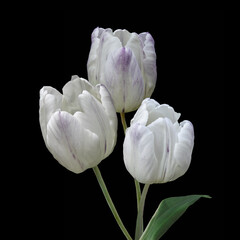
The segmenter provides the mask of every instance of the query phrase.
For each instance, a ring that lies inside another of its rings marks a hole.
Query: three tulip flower
[[[124,144],[124,162],[127,169],[134,178],[143,183],[161,183],[175,180],[186,172],[189,166],[194,142],[194,131],[191,122],[185,121],[178,123],[180,115],[174,111],[172,107],[165,104],[161,105],[155,101],[149,98],[154,90],[156,82],[156,56],[153,37],[148,33],[130,33],[126,30],[118,30],[114,32],[110,29],[96,28],[92,34],[92,43],[87,65],[89,81],[75,76],[63,88],[63,94],[51,87],[43,87],[40,92],[40,124],[44,141],[48,149],[59,163],[74,173],[80,173],[99,164],[102,160],[109,156],[113,150],[117,140],[117,119],[116,112],[129,112],[138,109],[131,122],[131,126],[127,129]]]
[[[87,65],[89,81],[75,76],[64,86],[62,94],[52,87],[43,87],[40,91],[40,124],[43,138],[48,149],[60,164],[74,173],[80,173],[97,165],[112,153],[117,140],[117,117],[116,112],[130,112],[138,109],[127,130],[123,146],[124,163],[130,174],[141,183],[162,183],[175,180],[186,172],[190,164],[192,151],[194,143],[194,134],[193,125],[188,121],[178,122],[180,115],[174,111],[172,107],[165,104],[160,104],[149,98],[154,90],[156,82],[156,56],[153,37],[148,33],[130,33],[126,30],[118,30],[114,32],[110,29],[96,28],[92,34],[92,43]]]
[[[174,111],[172,107],[166,104],[161,104],[150,98],[155,88],[157,76],[156,63],[156,56],[153,37],[148,33],[131,33],[126,30],[117,30],[113,32],[111,29],[96,28],[92,34],[92,43],[87,64],[88,76],[89,81],[75,76],[64,86],[61,93],[57,90],[49,86],[45,86],[40,90],[39,117],[42,134],[46,146],[53,156],[62,166],[75,173],[80,173],[92,167],[108,205],[127,240],[133,240],[125,227],[112,201],[98,167],[99,163],[110,155],[114,149],[117,139],[118,120],[116,112],[120,113],[125,135],[123,146],[123,158],[127,171],[131,174],[135,181],[137,205],[137,217],[135,235],[135,240],[158,240],[185,211],[191,205],[201,197],[210,198],[206,195],[193,195],[169,198],[162,201],[145,229],[143,225],[143,216],[145,200],[150,184],[171,182],[185,174],[189,167],[194,143],[194,129],[192,123],[186,120],[179,123],[180,114]],[[128,128],[125,121],[125,113],[137,110]],[[139,183],[144,183],[142,191]]]

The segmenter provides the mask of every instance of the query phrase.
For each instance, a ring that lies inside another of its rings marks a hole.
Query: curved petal
[[[180,113],[176,113],[172,107],[167,104],[159,104],[157,107],[155,104],[155,108],[149,108],[149,113],[150,117],[149,118],[149,122],[151,122],[158,118],[166,118],[170,119],[172,123],[176,123],[179,118],[181,114]]]
[[[72,114],[73,114],[77,111],[81,111],[78,99],[78,96],[85,90],[86,90],[96,97],[97,95],[97,93],[92,85],[86,80],[77,76],[72,76],[72,80],[65,84],[65,85],[63,88],[63,103],[62,110],[64,110]]]
[[[168,118],[174,123],[179,119],[180,115],[179,113],[176,113],[172,107],[166,104],[160,104],[156,101],[153,99],[148,99],[146,102],[147,110],[149,113],[148,125],[154,121],[159,118]]]
[[[184,120],[186,121],[181,122],[180,125],[180,130],[178,134],[178,141],[176,144],[174,152],[174,161],[175,173],[172,177],[171,181],[183,175],[188,169],[191,161],[191,157],[194,144],[194,130],[193,126],[191,122]]]
[[[142,73],[143,71],[143,66],[144,54],[142,46],[141,41],[138,34],[136,33],[132,33],[131,36],[128,41],[126,45],[127,48],[131,49],[136,58],[137,61],[139,66],[140,66]]]
[[[145,83],[146,84],[145,97],[150,97],[152,94],[154,90],[156,83],[157,77],[156,58],[156,54],[154,44],[154,40],[150,34],[148,33],[142,33],[140,34],[139,35],[139,39],[140,38],[142,42],[144,55],[143,64],[144,71],[143,72]]]
[[[99,31],[100,35],[95,39],[97,47],[91,47],[90,53],[87,65],[88,71],[88,77],[90,82],[94,85],[98,83],[100,83],[104,84],[104,78],[105,80],[104,72],[104,68],[106,60],[111,52],[112,52],[122,47],[122,45],[118,37],[113,36],[112,30],[110,29],[106,29]]]
[[[97,79],[98,69],[99,54],[99,50],[100,38],[105,29],[97,27],[94,30],[92,33],[91,38],[92,41],[89,55],[87,64],[88,76],[89,81],[95,86],[98,82],[97,83],[98,77]]]
[[[54,157],[58,162],[69,170],[75,173],[80,173],[87,169],[95,166],[101,161],[100,148],[99,149],[100,141],[98,137],[95,133],[83,128],[77,118],[66,112],[57,111],[59,112],[54,113],[49,122],[47,126],[47,144],[50,150]]]
[[[128,31],[125,29],[121,30],[123,29],[119,29],[115,31],[114,31],[113,35],[119,38],[120,41],[122,45],[122,47],[125,47],[129,40],[132,34]]]
[[[79,97],[79,102],[81,106],[82,112],[77,112],[75,115],[81,123],[81,124],[84,128],[88,129],[92,132],[93,132],[99,137],[100,141],[100,148],[102,159],[105,158],[112,152],[116,142],[116,131],[111,127],[109,119],[102,104],[95,98],[89,93],[87,91],[83,91],[83,92]]]
[[[117,131],[118,123],[116,112],[113,101],[109,92],[105,86],[103,85],[97,85],[97,88],[100,94],[101,102],[105,112],[109,120],[110,125],[113,132],[114,138],[117,137],[115,136]]]
[[[166,118],[170,119],[173,123],[177,122],[181,114],[180,113],[176,113],[172,107],[166,104],[160,104],[156,101],[153,99],[147,98],[142,101],[141,105],[135,114],[133,119],[131,120],[131,124],[136,123],[140,123],[144,125],[146,125],[150,124],[159,118]]]
[[[131,175],[141,183],[146,183],[150,184],[154,182],[157,171],[157,160],[153,150],[154,142],[154,136],[152,132],[146,127],[139,124],[135,124],[131,126],[131,127],[127,129],[125,138],[123,146],[124,162],[127,169]]]
[[[148,121],[149,115],[148,111],[147,110],[147,103],[150,99],[148,98],[146,99],[144,99],[141,104],[134,116],[132,120],[131,121],[131,125],[137,123],[141,124],[142,125],[146,126]]]
[[[110,92],[114,102],[115,107],[117,112],[127,112],[135,110],[141,103],[144,96],[145,88],[144,83],[141,72],[135,57],[131,50],[124,47],[113,52],[108,58],[106,62],[104,71],[105,73],[105,79],[104,84]]]
[[[43,87],[40,91],[40,97],[39,106],[40,104],[39,113],[39,120],[42,133],[45,142],[46,144],[47,125],[53,113],[57,111],[57,110],[61,108],[62,94],[55,89],[51,87]]]
[[[161,183],[168,182],[169,180],[168,176],[173,174],[172,173],[173,169],[171,167],[173,160],[173,156],[175,144],[177,139],[177,135],[175,131],[175,128],[171,121],[167,118],[159,118],[152,123],[148,126],[149,130],[151,130],[154,136],[154,146],[155,154],[157,158],[158,162],[158,171],[155,183]]]

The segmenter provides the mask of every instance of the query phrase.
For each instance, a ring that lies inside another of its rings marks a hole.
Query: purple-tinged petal
[[[51,118],[48,124],[47,129],[47,144],[51,152],[55,158],[58,162],[69,170],[75,173],[80,173],[89,168],[96,166],[100,161],[100,149],[99,147],[100,143],[99,138],[96,134],[92,132],[87,129],[84,129],[77,118],[66,112],[57,111]]]
[[[148,33],[141,33],[139,36],[142,42],[143,46],[144,57],[143,61],[143,65],[144,71],[143,71],[145,83],[146,83],[146,90],[145,97],[149,97],[151,96],[156,84],[157,76],[156,58],[156,54],[154,45],[155,45],[153,37]]]
[[[126,130],[126,135],[123,146],[124,160],[125,165],[130,174],[141,183],[149,183],[149,184],[153,183],[155,179],[153,181],[153,176],[156,176],[157,168],[157,160],[155,154],[153,150],[154,142],[154,137],[151,131],[146,127],[139,124],[135,124]]]
[[[144,81],[142,77],[141,71],[134,55],[130,49],[124,47],[117,50],[110,55],[106,62],[104,71],[105,75],[105,80],[104,84],[110,92],[113,99],[115,108],[117,112],[123,112],[121,111],[127,112],[135,110],[140,105],[143,98],[145,90]]]

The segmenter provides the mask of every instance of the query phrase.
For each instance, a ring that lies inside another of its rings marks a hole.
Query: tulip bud
[[[113,33],[111,29],[96,28],[92,34],[92,44],[87,65],[88,69],[88,77],[90,82],[94,85],[100,83],[105,85],[109,91],[113,99],[114,105],[117,112],[128,112],[136,110],[140,105],[143,99],[151,96],[156,84],[157,73],[156,70],[156,55],[154,45],[154,41],[152,37],[149,33],[144,33],[138,34],[134,33],[130,33],[126,30],[117,30]]]
[[[47,148],[58,162],[69,170],[75,173],[80,173],[97,165],[111,153],[116,143],[117,129],[117,118],[114,106],[110,95],[106,88],[102,85],[92,86],[89,82],[84,79],[74,76],[63,88],[63,94],[51,87],[43,87],[40,91],[40,111],[39,109],[41,131]]]
[[[173,108],[168,105],[164,104],[161,105],[155,101],[148,98],[143,101],[140,107],[131,121],[131,125],[126,131],[126,136],[124,142],[123,149],[125,166],[131,175],[140,182],[149,184],[156,183],[163,183],[174,180],[183,175],[187,170],[190,164],[194,141],[194,131],[192,123],[185,120],[179,124],[178,121],[180,114],[176,113]]]

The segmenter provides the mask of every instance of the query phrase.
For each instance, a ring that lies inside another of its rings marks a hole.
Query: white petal
[[[122,45],[118,37],[113,36],[112,30],[110,29],[100,30],[99,33],[100,35],[94,40],[98,43],[95,44],[98,46],[92,46],[90,52],[87,66],[88,68],[88,77],[90,82],[94,85],[98,83],[100,83],[104,84],[104,78],[105,80],[104,71],[105,63],[110,53],[122,47]]]
[[[142,124],[140,125],[145,125],[145,127],[148,121],[149,114],[147,110],[147,103],[150,99],[148,98],[146,99],[144,99],[141,104],[134,116],[132,120],[131,121],[131,125],[137,123]]]
[[[47,125],[49,120],[54,112],[61,108],[62,94],[60,93],[55,89],[51,87],[43,87],[40,91],[40,98],[39,105],[40,105],[39,112],[39,117],[40,125],[42,133],[45,142],[46,144]]]
[[[148,99],[150,100],[146,101],[147,111],[149,112],[149,116],[148,123],[149,124],[159,118],[168,118],[174,123],[179,119],[180,115],[180,114],[175,112],[173,108],[166,104],[160,104],[154,100],[152,99]]]
[[[156,60],[156,54],[154,44],[154,40],[150,34],[148,33],[141,33],[139,36],[140,40],[141,39],[143,46],[144,57],[143,62],[143,66],[144,70],[143,73],[146,85],[146,90],[145,97],[149,97],[151,96],[156,84],[157,77]]]
[[[75,114],[76,116],[79,120],[84,128],[88,129],[92,132],[93,132],[99,137],[100,141],[100,149],[102,157],[102,159],[105,158],[112,152],[116,142],[116,133],[115,129],[111,127],[109,119],[102,104],[99,101],[86,91],[82,91],[84,92],[79,96],[79,101],[81,106],[82,112],[79,112]]]
[[[102,105],[107,116],[109,120],[112,131],[113,130],[115,136],[117,130],[118,124],[118,122],[116,112],[113,101],[109,92],[105,86],[103,85],[97,85],[98,90],[100,94],[101,100]]]
[[[154,183],[157,169],[157,161],[153,150],[154,144],[154,137],[151,131],[146,127],[139,124],[135,124],[127,129],[125,138],[123,146],[124,160],[125,165],[130,174],[141,183],[150,183],[148,184]]]
[[[97,95],[96,91],[95,91],[93,86],[86,80],[77,76],[73,76],[71,80],[63,87],[63,103],[62,110],[64,110],[72,114],[73,114],[77,111],[81,111],[78,99],[78,96],[85,90],[86,90],[95,96]]]
[[[188,121],[183,121],[180,125],[180,130],[178,134],[178,141],[176,144],[174,152],[175,172],[175,173],[171,180],[174,180],[179,177],[183,175],[188,169],[191,161],[191,157],[194,144],[194,129],[192,123]]]
[[[123,47],[125,47],[129,40],[132,34],[128,31],[125,29],[123,30],[119,29],[115,31],[114,31],[113,35],[119,38],[120,41]]]
[[[167,118],[169,119],[173,122],[171,123],[175,123],[179,118],[181,114],[175,112],[174,109],[170,106],[166,104],[159,104],[155,109],[151,111],[150,116],[152,119],[149,121],[154,121],[155,118],[160,118],[158,117]]]
[[[71,171],[75,173],[80,173],[89,168],[96,166],[101,160],[100,150],[99,146],[100,144],[98,136],[94,133],[88,130],[83,128],[77,118],[66,112],[57,111],[51,118],[48,124],[47,129],[47,144],[51,152],[58,162],[65,167]]]
[[[168,176],[171,175],[173,170],[172,167],[174,149],[177,138],[177,134],[173,125],[171,121],[167,118],[159,118],[149,125],[148,127],[152,132],[154,135],[154,148],[156,157],[158,161],[158,175],[156,179],[156,183],[161,183],[168,182],[169,180]]]
[[[98,68],[99,54],[99,50],[100,40],[101,36],[105,30],[105,29],[97,27],[94,30],[92,33],[91,38],[92,42],[90,51],[87,64],[88,76],[89,81],[95,86],[96,85],[99,83],[98,80],[97,73],[98,75]]]
[[[130,38],[129,39],[128,43],[126,45],[127,48],[131,49],[134,55],[135,56],[139,66],[140,66],[142,73],[143,71],[143,65],[142,67],[143,63],[144,57],[142,45],[141,41],[138,34],[134,33],[132,33]]]
[[[115,107],[117,112],[127,112],[132,111],[139,107],[144,96],[145,88],[144,83],[141,72],[135,57],[131,50],[123,47],[111,53],[106,62],[104,71],[105,73],[105,79],[104,84],[110,92],[114,102]]]

